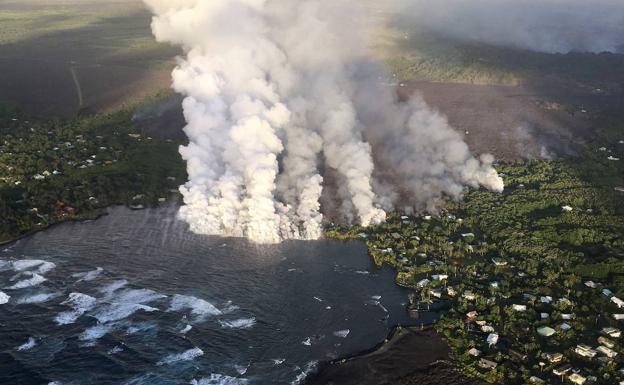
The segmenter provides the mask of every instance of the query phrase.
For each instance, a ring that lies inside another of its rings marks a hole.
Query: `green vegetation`
[[[560,377],[552,371],[568,363],[573,367],[563,374],[569,380],[574,380],[572,369],[580,369],[578,375],[599,384],[612,384],[624,379],[624,374],[618,371],[624,363],[624,341],[609,337],[603,328],[624,328],[614,314],[624,313],[616,299],[624,297],[624,193],[615,189],[624,186],[624,160],[624,142],[606,140],[579,158],[497,165],[497,169],[505,181],[506,189],[503,195],[482,190],[468,190],[462,202],[451,202],[444,212],[430,216],[407,216],[397,213],[391,214],[387,223],[369,228],[332,228],[327,230],[328,237],[365,239],[371,254],[377,264],[389,264],[397,270],[397,283],[416,290],[410,305],[415,312],[434,304],[450,308],[435,326],[447,339],[452,349],[452,357],[465,373],[492,382],[508,384],[526,384],[533,375],[549,383],[560,382]],[[545,338],[536,331],[544,325],[554,329],[554,335]],[[610,358],[603,347],[620,354]],[[495,334],[499,340],[489,344],[486,339]],[[558,356],[546,353],[561,353],[561,361]]]
[[[135,208],[157,205],[169,199],[186,177],[184,165],[177,151],[178,143],[150,138],[137,129],[132,120],[133,111],[129,109],[106,115],[82,117],[67,121],[34,121],[6,108],[0,111],[0,242],[6,242],[32,230],[40,229],[61,221],[91,217],[98,214],[104,207],[116,204],[125,204]]]
[[[454,41],[428,33],[420,33],[410,37],[408,41],[400,44],[401,52],[391,55],[387,63],[400,80],[419,80],[481,84],[515,85],[521,82],[535,80],[541,83],[545,78],[571,81],[575,84],[587,86],[601,93],[607,92],[612,89],[618,89],[619,84],[612,80],[621,78],[624,64],[624,55],[606,53],[600,54],[583,53],[553,54],[535,52],[474,43]]]

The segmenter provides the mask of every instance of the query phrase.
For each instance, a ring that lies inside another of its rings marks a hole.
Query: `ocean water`
[[[393,283],[393,273],[389,268],[377,269],[371,262],[362,243],[329,241],[292,242],[271,246],[258,246],[241,239],[200,236],[189,232],[185,224],[175,219],[176,207],[139,211],[113,207],[106,217],[91,222],[62,224],[8,246],[0,254],[0,384],[15,385],[103,384],[152,385],[177,384],[300,384],[320,362],[368,349],[383,340],[394,324],[410,324],[404,308],[408,292]]]

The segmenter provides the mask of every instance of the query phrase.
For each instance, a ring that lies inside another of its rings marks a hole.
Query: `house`
[[[427,286],[431,281],[428,279],[423,279],[416,283],[416,286],[419,288],[423,288]]]
[[[448,275],[444,274],[438,274],[436,275],[432,275],[432,279],[436,281],[441,281],[446,280],[448,279]]]
[[[540,312],[540,315],[541,319],[545,319],[549,318],[549,313],[542,312],[541,314]]]
[[[570,212],[574,209],[570,206],[566,205],[564,206],[562,206],[562,211],[566,212]]]
[[[605,289],[602,290],[603,295],[608,296],[606,297],[611,297],[613,294],[611,290],[605,288]]]
[[[571,329],[571,326],[568,324],[564,322],[565,323],[563,323],[558,327],[563,331],[567,331]]]
[[[547,337],[549,337],[555,334],[556,332],[555,330],[547,326],[544,326],[537,328],[537,332],[542,336]]]
[[[624,314],[613,314],[614,318],[617,320],[624,320]]]
[[[592,281],[588,281],[584,283],[587,287],[592,288],[596,288],[597,286],[598,285],[594,282]]]
[[[447,290],[447,294],[451,297],[455,297],[457,295],[457,291],[452,287],[448,287]]]
[[[613,296],[612,296],[610,300],[618,306],[618,308],[623,308],[624,306],[624,301],[623,301],[617,297]]]
[[[442,291],[438,289],[434,289],[436,290],[430,290],[429,292],[433,297],[440,298],[442,297]]]
[[[495,369],[498,365],[497,363],[491,360],[485,358],[481,358],[478,363],[479,366],[484,369]]]
[[[472,356],[474,357],[478,357],[481,353],[482,352],[473,347],[467,353]]]
[[[475,300],[476,297],[475,294],[471,291],[468,290],[463,293],[463,298],[465,298],[467,300],[471,301]]]
[[[489,334],[486,340],[489,345],[492,346],[496,345],[498,341],[499,337],[499,335],[495,333],[490,333],[492,334]]]
[[[464,238],[471,237],[475,237],[475,234],[470,232],[471,233],[463,233],[460,235]]]
[[[466,315],[468,319],[473,320],[478,316],[478,312],[474,311],[471,311],[466,314]]]
[[[521,312],[525,312],[527,310],[527,306],[525,305],[513,304],[512,306],[513,310]]]
[[[560,315],[563,320],[571,320],[573,319],[573,315],[571,314],[564,313]]]
[[[531,376],[529,379],[529,382],[535,384],[545,384],[545,382],[544,380],[540,378],[535,376]]]
[[[614,348],[615,344],[614,342],[605,337],[602,337],[602,336],[597,339],[599,343],[609,348]]]
[[[540,298],[540,302],[543,303],[549,304],[550,303],[554,300],[553,299],[551,296],[541,296]]]
[[[546,359],[551,363],[557,363],[562,361],[564,357],[563,354],[559,353],[546,353],[542,354],[542,357]]]
[[[574,373],[567,378],[573,383],[579,385],[583,385],[587,380],[587,378],[577,373]]]
[[[511,357],[516,360],[520,361],[524,361],[528,358],[527,355],[518,351],[510,348],[508,352],[510,356]]]
[[[613,358],[616,357],[618,353],[615,351],[605,346],[602,346],[602,345],[598,347],[595,350],[609,358]]]
[[[589,358],[593,358],[597,355],[597,351],[588,346],[583,344],[579,344],[574,350],[574,352],[581,356]]]
[[[492,262],[493,262],[495,266],[502,267],[507,265],[508,263],[508,262],[503,260],[500,258],[492,258]]]
[[[494,288],[498,289],[499,287],[499,283],[495,281],[494,281],[490,283],[490,285],[493,289]]]
[[[483,325],[482,324],[481,329],[484,333],[491,333],[495,332],[495,329],[490,325]]]
[[[558,376],[563,376],[572,369],[572,366],[569,364],[567,364],[553,369],[553,373]]]
[[[621,331],[618,329],[611,327],[606,327],[602,329],[602,333],[609,336],[610,337],[615,338],[619,338],[621,335]]]

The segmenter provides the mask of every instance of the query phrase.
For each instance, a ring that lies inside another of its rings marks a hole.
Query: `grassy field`
[[[4,85],[0,90],[0,102],[12,105],[32,115],[41,116],[71,116],[80,111],[107,112],[170,88],[170,72],[174,65],[174,57],[180,52],[173,47],[156,43],[151,34],[150,25],[151,16],[140,0],[127,1],[115,0],[81,1],[54,0],[50,1],[27,0],[18,2],[11,1],[0,3],[0,83]],[[79,92],[83,97],[83,103],[78,99]]]

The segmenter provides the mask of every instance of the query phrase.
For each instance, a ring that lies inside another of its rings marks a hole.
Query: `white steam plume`
[[[380,83],[381,67],[371,65],[367,48],[367,16],[358,2],[344,0],[144,0],[155,14],[152,26],[156,39],[182,46],[186,52],[173,73],[173,88],[187,97],[183,104],[190,144],[179,150],[187,163],[189,182],[181,188],[185,204],[179,213],[195,233],[244,236],[263,244],[291,238],[315,239],[321,236],[323,219],[320,203],[325,172],[331,172],[338,184],[339,214],[345,221],[368,225],[386,220],[381,205],[390,209],[401,194],[389,194],[388,180],[373,177],[379,165],[392,169],[392,184],[411,193],[409,205],[415,208],[433,207],[432,202],[444,196],[459,198],[464,184],[502,190],[502,183],[486,156],[480,161],[472,157],[462,139],[446,123],[445,119],[430,111],[419,98],[403,105]],[[394,156],[396,150],[405,157]]]
[[[552,53],[567,53],[572,51],[591,52],[624,52],[624,3],[620,0],[429,0],[391,0],[401,9],[400,15],[415,27],[423,27],[454,38]]]

